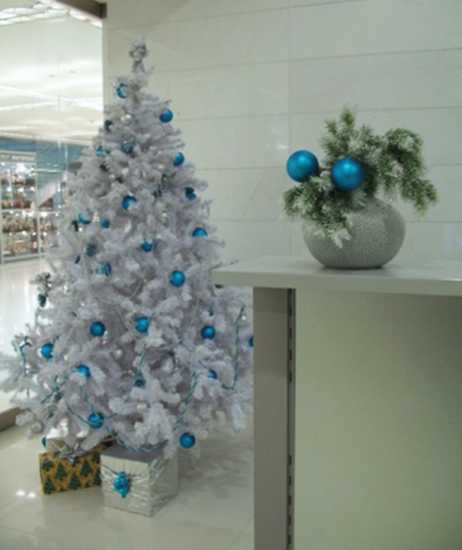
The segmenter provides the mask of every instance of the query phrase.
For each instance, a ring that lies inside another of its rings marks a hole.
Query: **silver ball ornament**
[[[114,356],[117,360],[118,359],[122,358],[123,354],[123,350],[121,349],[117,349],[116,351],[115,349]]]
[[[35,434],[38,434],[43,432],[44,426],[42,422],[38,421],[36,422],[34,422],[30,427],[30,431]]]
[[[148,407],[146,403],[142,402],[143,403],[138,403],[136,407],[137,408],[137,412],[142,413],[146,411]]]

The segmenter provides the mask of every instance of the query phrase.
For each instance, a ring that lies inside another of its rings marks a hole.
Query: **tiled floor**
[[[221,436],[208,442],[197,465],[182,472],[180,494],[152,518],[148,518],[104,507],[99,487],[45,496],[41,495],[38,474],[37,457],[41,445],[35,440],[27,440],[23,429],[16,428],[0,433],[0,470],[2,474],[0,497],[0,550],[247,550],[253,549],[253,461],[252,438],[250,431],[230,438]]]
[[[0,433],[0,550],[249,550],[253,549],[253,439],[251,431],[228,437],[222,435],[208,441],[202,450],[202,457],[195,467],[182,467],[180,494],[151,519],[104,507],[99,487],[46,496],[41,495],[38,471],[38,454],[42,449],[38,440],[27,440],[24,429],[15,428]],[[39,261],[0,266],[0,351],[8,351],[12,334],[23,329],[25,323],[32,319],[36,301],[36,290],[27,284],[36,273],[46,268]],[[7,399],[0,396],[0,411],[5,407]]]

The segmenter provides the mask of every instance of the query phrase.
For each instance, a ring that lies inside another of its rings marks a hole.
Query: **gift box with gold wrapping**
[[[108,443],[103,443],[90,451],[74,458],[66,458],[55,452],[44,452],[39,455],[39,462],[41,483],[44,494],[50,494],[64,491],[90,487],[101,484],[100,471],[100,453],[108,447]]]

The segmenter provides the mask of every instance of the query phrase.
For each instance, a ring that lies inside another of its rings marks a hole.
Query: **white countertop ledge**
[[[267,256],[240,262],[213,270],[213,279],[216,284],[228,286],[245,286],[249,287],[344,291],[360,292],[423,295],[462,296],[462,262],[439,262],[418,266],[407,266],[393,263],[381,269],[373,270],[332,270],[324,268],[315,262],[308,259],[296,257]]]

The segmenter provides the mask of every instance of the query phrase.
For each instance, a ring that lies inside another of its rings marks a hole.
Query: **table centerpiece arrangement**
[[[290,177],[299,184],[284,193],[284,205],[286,214],[291,218],[301,218],[303,222],[303,236],[308,249],[317,260],[326,267],[342,269],[368,269],[381,267],[394,258],[402,246],[405,235],[405,223],[401,214],[391,203],[398,198],[411,203],[419,213],[425,213],[430,205],[437,201],[436,187],[424,176],[426,171],[423,156],[423,141],[419,135],[409,130],[400,128],[392,129],[380,136],[367,125],[357,126],[355,112],[346,106],[338,119],[326,120],[326,130],[320,141],[325,155],[322,167],[312,151],[298,150],[290,156],[287,162],[287,171]]]

